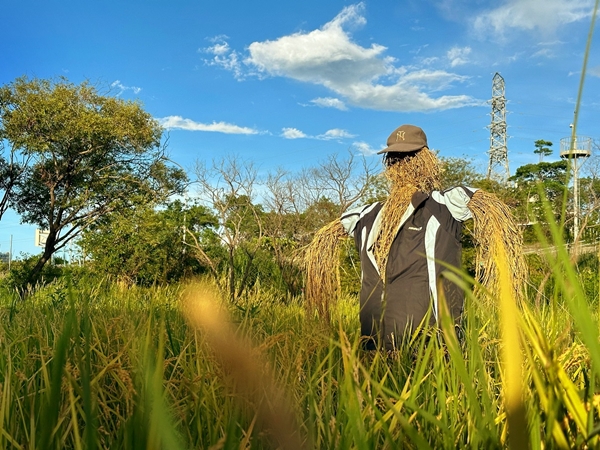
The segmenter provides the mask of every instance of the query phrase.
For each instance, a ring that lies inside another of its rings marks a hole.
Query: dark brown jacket
[[[431,324],[438,321],[438,281],[441,271],[448,270],[445,264],[461,268],[461,238],[462,222],[472,217],[467,205],[476,189],[457,187],[442,192],[434,191],[429,194],[418,192],[413,195],[411,203],[402,217],[398,232],[391,246],[385,275],[386,285],[384,290],[384,283],[373,254],[373,245],[380,228],[382,203],[376,203],[348,211],[340,219],[348,233],[354,237],[361,262],[360,318],[362,335],[368,338],[366,342],[367,349],[376,347],[381,339],[387,350],[395,349],[399,339],[422,321],[431,307]],[[444,292],[451,313],[457,320],[462,312],[465,295],[460,288],[447,280],[443,280]]]

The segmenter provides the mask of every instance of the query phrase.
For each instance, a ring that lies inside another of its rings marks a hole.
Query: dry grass
[[[483,191],[477,191],[472,198],[468,205],[473,215],[473,237],[477,245],[478,250],[476,264],[476,278],[489,293],[497,293],[499,289],[500,277],[498,267],[498,261],[505,261],[508,271],[511,275],[512,286],[515,298],[522,299],[527,275],[527,269],[522,250],[522,236],[509,207],[494,195]]]
[[[410,185],[423,192],[430,192],[434,190],[439,190],[441,186],[441,167],[440,162],[436,155],[427,148],[425,148],[413,155],[407,156],[391,166],[386,168],[384,174],[389,181],[393,192],[395,188],[401,188]]]
[[[305,259],[306,272],[307,276],[305,289],[306,307],[311,312],[316,310],[321,317],[328,320],[330,312],[330,303],[336,299],[340,290],[339,271],[339,265],[340,241],[348,235],[339,220],[335,220],[319,230],[307,248]]]
[[[412,156],[405,158],[386,168],[384,174],[391,185],[391,192],[383,207],[382,214],[381,228],[375,243],[374,252],[375,258],[380,269],[380,273],[384,275],[391,246],[397,234],[401,218],[406,210],[415,192],[419,191],[428,193],[440,187],[440,167],[439,160],[427,147]]]

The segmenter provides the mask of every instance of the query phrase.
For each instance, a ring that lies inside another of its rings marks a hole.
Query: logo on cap
[[[398,130],[396,134],[396,142],[398,142],[400,140],[404,141],[405,139],[405,131],[401,130]]]

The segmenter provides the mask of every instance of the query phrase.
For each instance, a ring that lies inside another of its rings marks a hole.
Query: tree
[[[509,181],[515,182],[514,194],[517,201],[515,214],[521,223],[529,225],[536,223],[541,224],[544,232],[548,235],[549,231],[546,226],[545,204],[552,210],[555,220],[559,221],[564,208],[563,200],[565,197],[567,188],[568,162],[564,160],[554,162],[543,162],[536,164],[529,164],[519,167]]]
[[[55,81],[22,77],[0,88],[0,119],[4,139],[17,151],[29,159],[24,175],[17,184],[11,204],[21,216],[22,222],[36,225],[47,230],[48,234],[43,253],[31,273],[30,283],[36,282],[41,270],[54,253],[80,234],[87,227],[106,214],[126,211],[137,205],[164,199],[173,193],[181,190],[186,177],[183,171],[172,167],[166,158],[165,147],[161,144],[162,128],[138,103],[102,95],[86,81],[77,86],[62,78]]]
[[[207,166],[205,162],[198,161],[195,168],[196,180],[200,200],[211,208],[218,221],[217,235],[222,246],[225,250],[226,286],[231,301],[235,301],[249,285],[247,283],[252,273],[254,259],[261,247],[263,235],[263,211],[261,206],[254,204],[254,188],[257,181],[257,172],[251,162],[242,160],[235,156],[231,155],[218,160],[213,160],[211,166]],[[212,267],[214,274],[221,262],[218,257],[211,257],[203,248],[200,242],[194,240],[193,245],[199,259]]]
[[[267,210],[265,215],[264,226],[265,241],[264,245],[270,252],[278,269],[278,277],[272,277],[274,281],[279,281],[279,285],[292,295],[298,295],[303,287],[302,264],[301,254],[298,250],[302,244],[302,237],[308,234],[305,225],[302,212],[306,205],[306,199],[301,195],[302,191],[298,178],[283,169],[279,168],[274,172],[268,174],[265,183],[264,203]]]
[[[368,164],[364,156],[358,161],[353,153],[348,152],[348,158],[343,158],[336,154],[328,157],[323,161],[319,162],[317,166],[303,171],[302,178],[302,185],[306,186],[307,191],[312,193],[311,200],[307,202],[309,206],[326,198],[338,206],[338,215],[340,215],[367,194],[369,186],[374,175],[372,165]]]
[[[544,156],[548,156],[552,154],[553,150],[550,148],[553,144],[552,142],[543,140],[536,140],[534,144],[536,149],[535,148],[534,153],[539,155],[539,162],[542,163]]]
[[[566,180],[568,165],[567,160],[561,160],[552,163],[544,162],[536,164],[528,164],[521,166],[516,170],[515,175],[511,177],[511,180],[524,185],[539,182],[543,183],[549,197],[554,198],[558,193],[562,193]]]
[[[474,187],[479,185],[485,178],[485,176],[478,172],[470,159],[457,157],[440,157],[442,172],[441,181],[442,179],[442,189],[445,189],[458,186],[469,186]]]
[[[84,232],[79,244],[86,255],[91,257],[91,263],[97,272],[113,276],[121,280],[142,284],[165,283],[204,272],[209,268],[202,266],[186,244],[189,238],[188,232],[198,241],[206,241],[212,235],[217,224],[216,218],[203,206],[199,205],[186,206],[177,199],[159,210],[149,205],[139,207],[127,215],[113,213],[105,215]]]
[[[0,122],[0,209],[0,221],[8,208],[14,196],[16,186],[23,176],[26,170],[30,158],[26,155],[19,155],[9,143],[8,157],[4,152],[6,144],[3,138],[4,133]]]
[[[382,185],[372,173],[374,169],[364,158],[348,152],[348,156],[344,157],[334,154],[317,163],[315,167],[304,168],[299,174],[293,174],[281,169],[267,175],[265,189],[262,195],[266,209],[263,227],[264,244],[273,256],[281,282],[293,296],[298,294],[302,286],[302,249],[309,244],[315,231],[336,219],[349,207],[357,202],[378,194],[374,187]]]

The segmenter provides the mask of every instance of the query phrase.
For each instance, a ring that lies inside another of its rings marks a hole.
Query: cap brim
[[[408,152],[420,150],[426,146],[420,145],[401,143],[395,143],[377,152],[377,154],[381,154],[391,152]]]

